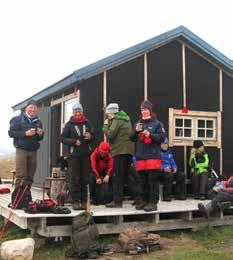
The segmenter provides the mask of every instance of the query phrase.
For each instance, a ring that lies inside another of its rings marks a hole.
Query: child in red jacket
[[[112,199],[112,191],[111,178],[113,163],[112,155],[110,153],[110,147],[108,143],[106,142],[101,142],[99,146],[95,149],[90,158],[91,162],[92,173],[93,173],[91,177],[91,195],[92,203],[97,205],[109,203]]]

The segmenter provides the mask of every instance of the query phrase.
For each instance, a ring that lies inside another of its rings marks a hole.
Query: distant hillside
[[[15,169],[15,160],[13,156],[12,158],[8,159],[0,159],[0,177],[5,179],[12,178],[11,170]]]
[[[15,156],[15,151],[13,150],[0,149],[0,160],[5,159],[13,159]]]

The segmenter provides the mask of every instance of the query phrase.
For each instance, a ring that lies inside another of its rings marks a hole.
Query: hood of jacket
[[[117,112],[114,116],[113,119],[119,120],[123,120],[127,122],[130,121],[130,117],[123,111],[121,111]]]

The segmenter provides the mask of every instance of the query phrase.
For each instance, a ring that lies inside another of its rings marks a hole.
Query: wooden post
[[[186,107],[187,103],[186,105],[186,64],[185,49],[185,44],[182,44],[182,68],[183,84],[183,107]]]
[[[224,174],[223,173],[223,156],[222,141],[221,143],[222,137],[222,132],[221,130],[222,126],[221,121],[221,117],[223,109],[223,90],[222,92],[223,82],[222,71],[220,68],[219,73],[219,110],[220,110],[219,114],[220,114],[218,118],[218,126],[217,131],[219,134],[219,130],[220,131],[221,135],[218,135],[219,140],[220,156],[220,175]]]
[[[186,44],[182,43],[182,70],[183,86],[183,107],[186,107],[187,103],[186,105],[186,64],[185,49],[185,45]],[[187,148],[188,147],[184,146],[184,169],[186,175],[187,173]]]
[[[62,130],[64,125],[64,101],[62,101],[61,104],[61,127],[60,131],[62,134]],[[60,141],[60,156],[64,155],[63,154],[63,145]],[[62,99],[64,96],[64,92],[62,95]]]
[[[148,95],[147,80],[147,55],[145,52],[144,57],[144,100],[147,100],[148,99]]]
[[[107,71],[104,71],[103,74],[103,118],[105,121],[105,110],[107,106]],[[104,141],[107,141],[106,135],[104,133]]]

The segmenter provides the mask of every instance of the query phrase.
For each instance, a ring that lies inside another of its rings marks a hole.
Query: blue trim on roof
[[[226,67],[232,74],[233,70],[233,61],[225,56],[220,52],[211,46],[196,35],[183,26],[180,26],[176,28],[153,38],[136,45],[103,59],[75,71],[70,75],[60,81],[37,93],[31,97],[13,106],[13,109],[16,110],[23,108],[30,99],[40,100],[61,90],[73,84],[77,81],[89,78],[112,68],[139,56],[143,55],[143,54],[161,46],[180,37],[184,37],[190,43],[201,50],[208,55],[214,59],[224,67]]]

